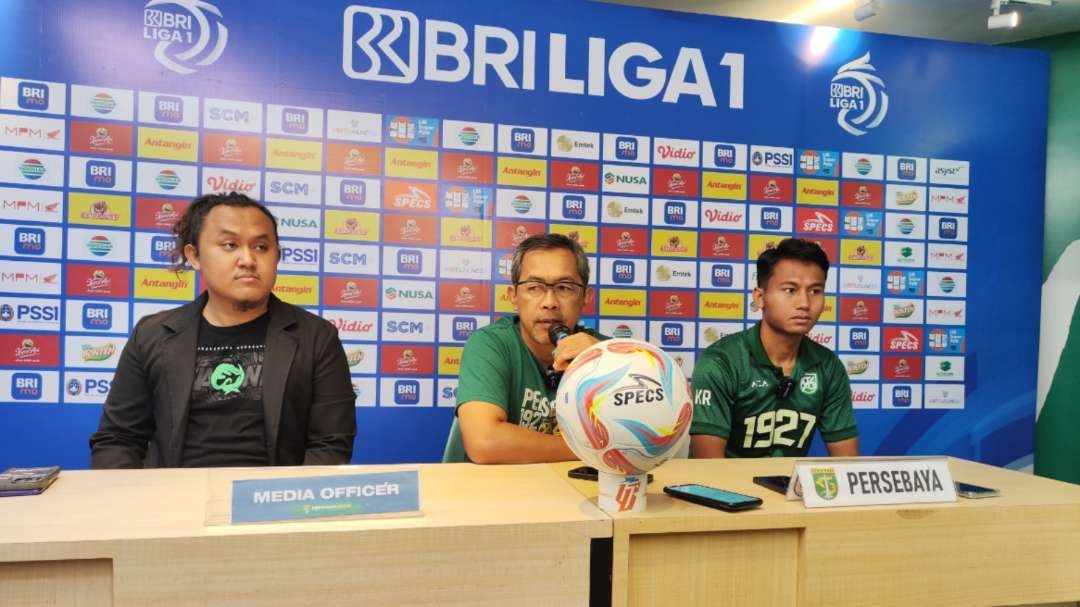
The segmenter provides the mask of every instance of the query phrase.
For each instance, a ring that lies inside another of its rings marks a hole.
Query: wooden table
[[[547,466],[483,466],[452,464],[420,466],[423,517],[351,521],[331,521],[233,526],[206,526],[208,494],[212,512],[221,477],[249,478],[252,470],[63,471],[59,480],[41,496],[0,498],[0,605],[166,606],[171,605],[381,605],[398,604],[587,605],[591,539],[611,536],[612,521]],[[393,468],[370,466],[333,468],[278,468],[259,471],[271,475],[370,472]]]
[[[612,605],[772,605],[829,606],[1016,605],[1080,600],[1080,487],[964,460],[949,459],[954,479],[1000,489],[1002,497],[924,505],[859,507],[809,510],[751,482],[754,475],[791,474],[793,459],[761,459],[753,460],[673,460],[655,470],[645,513],[614,515]],[[764,498],[762,508],[731,514],[671,498],[662,493],[663,485],[696,482]],[[570,481],[586,497],[595,498],[596,483]],[[562,476],[571,464],[552,464]]]

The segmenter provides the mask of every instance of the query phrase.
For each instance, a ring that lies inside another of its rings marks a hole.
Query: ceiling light
[[[1001,4],[1005,4],[1010,0],[991,0],[991,15],[988,19],[987,25],[988,29],[1014,28],[1018,26],[1020,19],[1019,13],[1015,11],[1003,14],[1000,13]]]
[[[861,0],[854,10],[854,19],[858,22],[864,21],[878,14],[880,8],[877,0]]]

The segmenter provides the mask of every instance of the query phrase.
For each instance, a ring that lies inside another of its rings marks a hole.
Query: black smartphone
[[[568,471],[568,476],[571,478],[593,481],[598,481],[598,471],[595,467],[587,466],[581,466]],[[653,481],[653,477],[652,473],[647,473],[647,483],[651,483]]]
[[[757,476],[753,477],[753,482],[761,486],[785,495],[787,494],[787,489],[790,482],[790,477],[783,475],[777,475],[775,476]]]
[[[973,499],[999,496],[1000,492],[996,489],[960,482],[955,483],[957,494],[963,497]]]
[[[663,492],[673,497],[702,505],[727,511],[739,511],[758,507],[762,505],[761,498],[737,493],[699,484],[682,484],[663,487]]]

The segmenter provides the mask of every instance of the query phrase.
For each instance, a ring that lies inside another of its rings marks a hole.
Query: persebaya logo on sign
[[[808,373],[803,375],[800,381],[800,390],[807,395],[814,395],[818,390],[818,385],[819,385],[817,373]]]
[[[870,62],[870,52],[840,67],[830,83],[830,108],[838,109],[837,122],[840,127],[852,135],[864,135],[867,131],[880,125],[887,115],[889,98],[884,90],[885,86],[881,78],[873,73],[877,70]]]
[[[238,365],[228,362],[222,362],[217,365],[211,374],[210,381],[211,388],[225,394],[234,394],[239,393],[240,389],[243,385],[245,377],[244,370]]]
[[[838,483],[834,468],[812,468],[811,470],[815,491],[819,497],[825,500],[833,500],[838,494]]]
[[[434,19],[420,19],[414,12],[353,4],[344,10],[342,70],[348,78],[403,84],[424,80],[454,83],[470,81],[484,87],[491,65],[500,84],[509,89],[537,90],[537,32],[528,30],[518,33],[503,28],[477,24],[473,26],[472,41],[467,28],[457,23]],[[660,96],[663,103],[678,103],[682,96],[696,97],[702,106],[717,107],[716,95],[702,50],[697,48],[680,47],[677,52],[666,55],[652,45],[642,42],[628,42],[610,47],[604,39],[590,38],[587,56],[570,58],[569,50],[585,46],[583,41],[568,41],[566,34],[551,32],[547,43],[552,59],[548,67],[547,89],[552,92],[579,95],[604,96],[608,85],[618,94],[629,99],[648,101]],[[727,108],[742,109],[744,100],[744,54],[725,52],[717,63],[730,70]],[[587,76],[581,79],[569,78],[568,65],[572,62],[601,68],[587,70]],[[422,37],[427,41],[422,55],[419,42]]]
[[[153,56],[160,64],[177,73],[184,75],[194,73],[197,67],[211,65],[221,57],[228,40],[228,30],[221,21],[222,15],[217,7],[203,0],[149,0],[145,6],[143,35],[144,39],[157,41]],[[216,17],[212,24],[207,12]]]

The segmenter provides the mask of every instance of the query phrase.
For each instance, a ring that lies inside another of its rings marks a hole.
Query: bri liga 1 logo
[[[887,115],[889,104],[889,98],[885,91],[885,85],[881,78],[873,72],[877,70],[870,62],[870,52],[841,66],[830,82],[829,108],[838,109],[837,122],[840,127],[852,135],[860,136],[880,125]]]
[[[228,30],[222,22],[222,12],[214,5],[204,0],[149,0],[144,9],[143,38],[157,42],[154,51],[154,59],[168,69],[183,75],[194,73],[197,68],[211,65],[222,56],[228,40]]]

